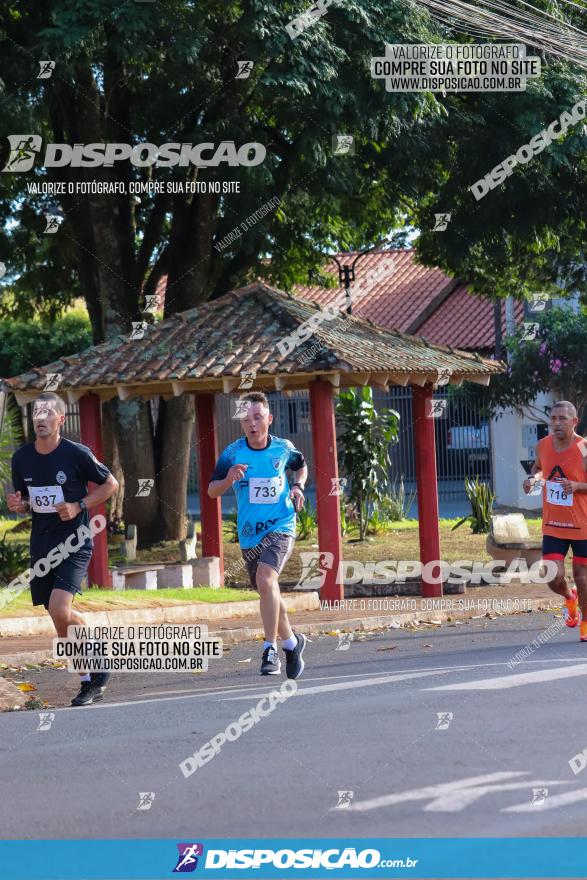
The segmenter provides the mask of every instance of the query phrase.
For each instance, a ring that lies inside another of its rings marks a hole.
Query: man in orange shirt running
[[[542,529],[543,533],[543,559],[556,561],[557,575],[548,583],[551,590],[565,598],[567,627],[576,627],[581,618],[580,641],[587,641],[587,442],[574,431],[578,422],[576,407],[568,401],[559,401],[552,408],[550,416],[551,434],[539,441],[536,448],[536,458],[530,477],[522,484],[526,495],[538,480],[544,480]],[[565,558],[570,545],[573,551],[573,578],[576,586],[571,589],[565,576]]]

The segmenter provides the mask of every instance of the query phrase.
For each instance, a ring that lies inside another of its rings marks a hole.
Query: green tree
[[[539,418],[544,418],[544,413],[534,407],[535,397],[542,392],[553,392],[557,398],[571,401],[576,406],[580,419],[579,428],[582,432],[587,426],[587,311],[584,307],[576,311],[569,307],[558,306],[547,310],[532,321],[538,325],[535,338],[526,340],[523,325],[518,328],[515,335],[506,339],[506,348],[508,352],[508,367],[506,372],[495,376],[488,387],[475,386],[469,382],[462,393],[482,407],[488,416],[498,415],[502,409],[507,408],[520,412],[525,408],[536,413]]]
[[[23,320],[11,318],[0,319],[0,376],[16,375],[37,366],[49,363],[62,357],[84,350],[92,345],[92,328],[86,315],[79,312],[69,312],[49,323],[45,323],[40,320]]]
[[[377,410],[373,403],[372,389],[368,387],[350,389],[339,394],[336,411],[339,431],[339,454],[343,471],[350,480],[349,500],[355,505],[358,517],[359,540],[365,540],[370,513],[383,498],[388,483],[390,462],[389,445],[398,442],[399,413],[389,408]]]
[[[556,118],[583,81],[566,65],[551,61],[539,85],[532,82],[526,95],[441,96],[428,93],[387,93],[383,83],[370,77],[370,58],[383,55],[385,42],[429,42],[464,38],[439,25],[418,5],[365,0],[329,7],[327,15],[292,42],[284,26],[308,6],[305,0],[215,0],[120,4],[114,0],[48,0],[41,4],[5,3],[0,12],[3,51],[0,60],[0,134],[29,132],[55,143],[263,143],[268,155],[259,167],[135,167],[127,161],[108,167],[43,169],[38,161],[29,174],[3,174],[0,207],[0,259],[8,265],[6,281],[21,315],[39,314],[51,319],[77,294],[86,298],[95,344],[130,331],[131,321],[143,318],[144,299],[167,273],[166,316],[202,303],[263,272],[284,287],[305,279],[308,269],[319,267],[324,250],[368,246],[409,221],[425,229],[439,198],[442,211],[463,204],[453,231],[434,237],[434,259],[459,271],[467,267],[462,253],[484,246],[487,225],[498,240],[504,222],[517,228],[516,247],[490,249],[483,266],[525,265],[554,223],[526,203],[524,217],[491,213],[484,222],[465,189],[485,168],[487,137],[497,137],[500,118],[525,131],[536,122]],[[137,524],[141,543],[180,536],[185,526],[185,486],[193,421],[193,400],[186,395],[160,404],[156,426],[148,402],[138,399],[106,403],[106,422],[114,432],[128,487],[145,477],[155,478],[156,491],[143,499],[126,498],[124,519]],[[84,183],[92,180],[117,184],[239,181],[238,194],[90,194],[31,195],[26,186],[34,182]],[[538,184],[547,187],[558,229],[570,231],[551,246],[577,257],[580,229],[567,221],[581,195],[581,164],[574,175],[560,164],[537,173]],[[277,195],[281,205],[224,249],[213,247],[253,212]],[[334,156],[331,139],[337,134],[353,134],[355,156]],[[44,236],[44,213],[61,213],[64,221],[55,235]],[[39,59],[56,61],[50,79],[37,79]],[[236,78],[239,60],[254,61],[249,79]],[[491,150],[500,154],[515,140],[513,131]]]

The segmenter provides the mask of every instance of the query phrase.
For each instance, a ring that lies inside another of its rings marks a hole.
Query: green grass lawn
[[[258,599],[257,591],[231,588],[196,587],[184,589],[169,589],[154,591],[133,590],[117,591],[98,589],[84,590],[82,595],[75,598],[74,607],[81,611],[108,611],[142,607],[161,607],[195,603],[195,602],[214,603],[229,603],[239,601]],[[5,607],[0,610],[0,618],[40,615],[45,613],[42,606],[33,607],[28,589],[18,596]]]

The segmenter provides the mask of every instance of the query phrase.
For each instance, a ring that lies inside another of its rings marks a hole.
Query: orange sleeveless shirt
[[[587,474],[584,467],[581,449],[585,445],[582,438],[576,438],[567,449],[561,452],[554,449],[553,435],[548,435],[537,443],[537,458],[540,463],[545,484],[543,488],[543,507],[542,528],[543,534],[561,538],[583,540],[587,539],[587,493],[573,493],[568,495],[562,491],[561,482],[566,479],[587,484]]]

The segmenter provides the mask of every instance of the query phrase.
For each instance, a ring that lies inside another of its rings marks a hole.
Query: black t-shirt
[[[15,491],[21,491],[22,497],[31,503],[32,525],[30,544],[31,559],[37,559],[46,555],[48,551],[65,540],[82,525],[89,526],[89,513],[83,510],[72,520],[62,521],[57,512],[51,512],[52,505],[61,501],[76,502],[88,495],[87,483],[90,481],[100,485],[105,483],[110,474],[109,469],[98,461],[88,447],[62,438],[56,449],[45,455],[36,451],[34,443],[25,444],[14,453],[12,460],[12,480]],[[84,547],[91,548],[92,542],[88,537]]]

